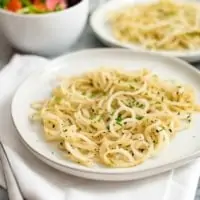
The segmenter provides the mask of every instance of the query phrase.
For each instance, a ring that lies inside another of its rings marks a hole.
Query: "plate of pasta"
[[[160,173],[182,165],[200,156],[200,136],[198,132],[200,125],[200,73],[192,66],[178,59],[141,52],[137,53],[124,49],[90,49],[65,55],[52,61],[46,66],[28,77],[16,92],[12,102],[12,114],[15,125],[23,142],[31,152],[46,163],[64,172],[90,179],[111,180],[115,181],[137,179]]]
[[[199,61],[200,53],[200,3],[194,0],[191,1],[185,0],[111,0],[97,9],[92,15],[90,22],[92,28],[97,37],[105,44],[109,46],[128,48],[134,51],[146,51],[180,58],[190,62]]]

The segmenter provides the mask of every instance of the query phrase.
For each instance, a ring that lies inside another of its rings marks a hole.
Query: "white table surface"
[[[69,51],[74,51],[86,48],[91,48],[104,47],[94,36],[91,30],[88,26],[80,39]],[[7,43],[5,38],[3,37],[1,33],[0,34],[0,69],[7,63],[11,57],[15,52]],[[8,200],[7,194],[5,190],[1,188],[0,189],[0,200]],[[197,190],[197,191],[195,200],[200,200],[200,183]],[[194,65],[196,66],[200,69],[200,63],[198,64]],[[188,200],[190,200],[189,198]]]

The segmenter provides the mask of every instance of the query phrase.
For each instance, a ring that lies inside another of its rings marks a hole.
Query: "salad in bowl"
[[[59,11],[66,9],[69,5],[68,0],[3,0],[1,1],[0,2],[0,8],[13,12],[17,13],[26,14],[40,14]]]
[[[68,50],[78,39],[81,35],[87,23],[88,16],[89,10],[89,0],[0,0],[0,30],[4,35],[7,40],[13,48],[23,52],[44,56],[53,57],[62,54]]]

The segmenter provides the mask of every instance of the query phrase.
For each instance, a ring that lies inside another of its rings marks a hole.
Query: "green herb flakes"
[[[122,119],[120,115],[115,119],[116,123],[117,124],[121,126],[122,126]]]
[[[136,118],[137,120],[141,120],[145,117],[142,116],[136,115]]]

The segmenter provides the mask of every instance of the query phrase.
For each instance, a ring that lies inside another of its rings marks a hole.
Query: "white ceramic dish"
[[[197,91],[198,102],[200,102],[200,74],[195,68],[181,60],[176,59],[163,56],[156,56],[155,54],[147,53],[137,53],[124,49],[96,49],[94,50],[87,50],[63,56],[54,60],[43,69],[38,71],[26,79],[24,83],[19,87],[13,99],[12,106],[12,114],[15,125],[19,132],[19,135],[28,148],[40,159],[52,166],[67,173],[70,173],[79,176],[92,179],[109,180],[126,180],[142,178],[155,174],[157,174],[182,165],[200,156],[200,135],[198,131],[200,128],[200,119],[199,114],[194,116],[192,127],[188,130],[179,133],[175,139],[158,155],[142,164],[132,168],[120,169],[105,168],[101,167],[88,168],[71,162],[63,158],[58,150],[52,145],[46,143],[43,137],[43,134],[39,126],[35,125],[29,121],[28,117],[31,113],[30,104],[35,101],[48,97],[53,86],[55,86],[57,76],[65,74],[69,76],[82,73],[90,69],[94,69],[101,66],[121,66],[128,70],[144,67],[151,69],[162,77],[179,80],[193,85],[193,86]]]
[[[65,52],[72,45],[76,42],[83,31],[85,26],[87,22],[89,9],[88,0],[83,0],[74,6],[62,11],[39,15],[33,14],[28,15],[12,13],[2,9],[0,9],[0,28],[11,45],[15,48],[21,51],[45,56],[54,56],[59,55]],[[73,22],[76,21],[76,23]]]
[[[90,22],[92,28],[97,37],[106,45],[113,47],[118,47],[127,48],[134,51],[146,52],[150,52],[150,51],[150,50],[142,48],[143,47],[135,45],[128,43],[124,43],[119,41],[115,39],[112,33],[109,23],[107,22],[108,14],[112,11],[119,9],[122,7],[129,5],[133,5],[136,3],[140,3],[140,4],[153,1],[158,1],[156,0],[111,0],[101,6],[94,11],[91,17]],[[165,55],[180,58],[190,62],[195,62],[200,60],[200,50],[196,51],[172,51],[151,51],[151,52],[157,55],[162,54],[160,55]]]

